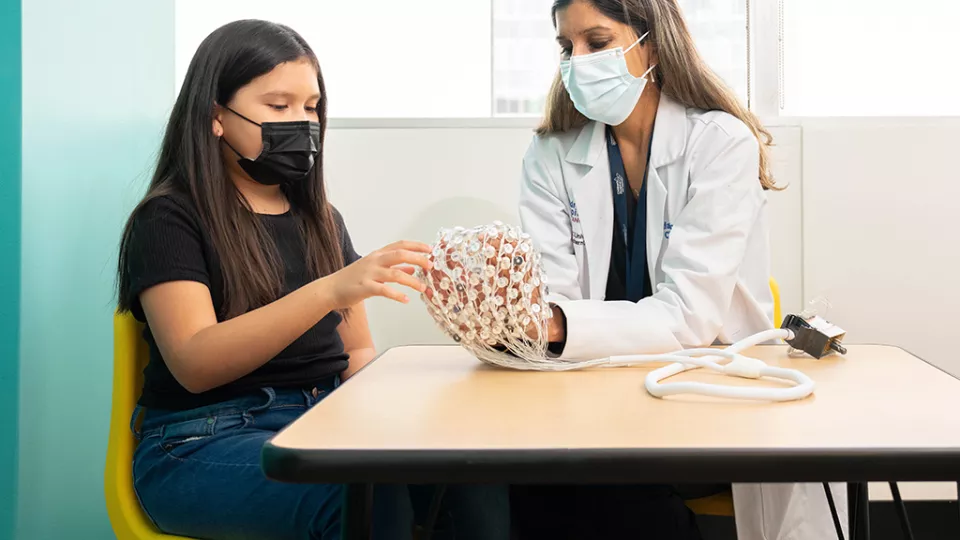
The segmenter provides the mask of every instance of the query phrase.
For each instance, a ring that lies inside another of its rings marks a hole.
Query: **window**
[[[369,0],[362,2],[320,2],[313,0],[177,0],[175,15],[177,92],[193,54],[203,39],[219,26],[236,19],[257,18],[283,23],[297,30],[313,47],[323,68],[329,99],[329,116],[341,118],[480,118],[495,116],[540,116],[560,58],[550,15],[552,0]],[[746,0],[680,0],[704,59],[742,96],[746,97],[747,77]]]
[[[525,116],[540,115],[543,110],[547,93],[557,72],[560,55],[555,39],[556,35],[550,16],[553,0],[494,0],[493,20],[494,112],[495,116]]]
[[[559,49],[555,42],[555,31],[549,15],[554,0],[494,0],[494,111],[497,116],[538,115],[542,112],[547,91],[556,73],[559,60]],[[706,61],[742,99],[746,100],[748,78],[746,8],[746,0],[679,0],[700,52]]]
[[[699,52],[706,62],[746,104],[748,98],[748,45],[746,0],[678,0]]]
[[[895,0],[784,0],[782,6],[784,47],[783,66],[784,85],[781,89],[782,114],[793,116],[894,116],[959,115],[960,111],[957,90],[960,85],[960,71],[956,67],[957,40],[956,23],[960,18],[960,3],[955,0],[917,0],[910,2]]]
[[[315,51],[322,67],[329,98],[329,116],[344,118],[396,118],[489,117],[491,113],[491,33],[490,0],[376,0],[335,2],[310,0],[177,0],[175,14],[176,38],[175,66],[178,91],[195,50],[209,33],[230,21],[248,18],[266,19],[290,26],[303,36]]]

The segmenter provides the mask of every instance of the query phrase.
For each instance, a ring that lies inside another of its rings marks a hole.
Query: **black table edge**
[[[296,483],[547,483],[693,483],[931,481],[951,481],[960,478],[960,449],[798,449],[759,450],[649,449],[408,450],[295,450],[276,446],[268,442],[262,452],[262,467],[268,477],[278,481]]]

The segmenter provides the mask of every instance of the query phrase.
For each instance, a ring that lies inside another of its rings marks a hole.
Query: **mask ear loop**
[[[219,141],[220,140],[242,160],[255,161],[256,158],[253,159],[247,158],[235,149],[227,140],[225,134],[218,137]],[[220,105],[226,110],[232,113],[242,119],[261,128],[262,130],[262,125],[237,112],[230,107],[225,105]]]
[[[224,135],[217,138],[222,142],[232,151],[236,154],[239,159],[243,160],[254,161],[247,158],[237,151],[227,140]]]
[[[657,64],[652,64],[648,69],[648,70],[643,73],[640,78],[646,78],[657,66]],[[651,76],[651,81],[655,82],[652,77]]]
[[[228,106],[224,105],[223,104],[223,108],[249,123],[262,128],[262,124],[258,123],[239,113]]]
[[[628,53],[631,50],[643,41],[644,38],[648,35],[649,35],[649,32],[646,32],[635,42],[629,47],[625,50],[624,49],[624,54]]]
[[[637,41],[625,50],[623,51],[623,55],[625,55],[640,43],[649,35],[649,31],[640,36],[640,37]],[[657,64],[653,64],[638,78],[646,78],[657,66]]]

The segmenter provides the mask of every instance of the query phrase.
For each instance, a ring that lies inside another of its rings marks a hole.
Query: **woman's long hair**
[[[323,178],[323,140],[325,136],[327,104],[324,82],[316,56],[302,37],[286,26],[260,20],[243,20],[230,23],[214,31],[200,45],[190,64],[183,85],[168,122],[156,169],[144,198],[134,210],[127,223],[121,240],[118,269],[118,306],[121,311],[129,311],[135,299],[132,294],[128,255],[136,217],[147,203],[159,197],[177,195],[186,197],[193,203],[211,239],[220,261],[224,290],[221,318],[230,318],[274,301],[281,293],[283,272],[277,248],[258,218],[230,179],[223,160],[220,142],[212,130],[216,104],[228,104],[239,89],[283,63],[306,59],[316,67],[321,98],[317,108],[321,130],[321,145],[314,169],[304,180],[282,187],[303,236],[308,270],[315,279],[343,268],[338,229],[325,193]]]
[[[731,114],[746,124],[760,143],[760,162],[759,179],[764,189],[778,189],[770,169],[769,148],[772,144],[772,137],[759,120],[706,64],[698,52],[676,0],[555,0],[552,9],[552,18],[556,26],[556,13],[576,1],[588,2],[607,17],[632,27],[638,36],[650,32],[644,43],[652,45],[658,56],[656,80],[663,94],[685,106],[705,110],[718,110]],[[545,116],[536,133],[542,135],[565,132],[585,125],[589,120],[575,108],[558,73],[549,92]]]

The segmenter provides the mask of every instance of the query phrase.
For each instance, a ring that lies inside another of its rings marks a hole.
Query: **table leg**
[[[342,525],[341,540],[367,540],[371,539],[372,521],[373,487],[371,484],[350,484],[345,486],[341,519]]]
[[[848,503],[850,536],[851,540],[870,540],[869,505],[868,483],[850,483],[848,486]]]
[[[851,540],[857,540],[856,520],[858,505],[858,485],[854,483],[848,483],[847,486],[848,512],[848,532]]]
[[[890,482],[889,484],[896,508],[900,519],[901,525],[905,540],[914,540],[914,536],[910,525],[905,505],[896,482]]]
[[[834,524],[837,536],[837,540],[845,540],[837,509],[831,488],[829,483],[823,482],[823,487],[828,504]]]

